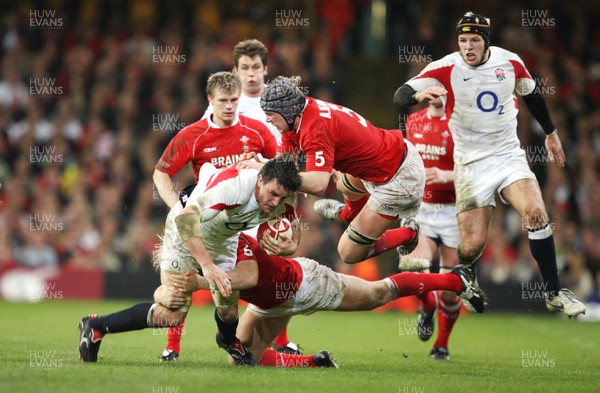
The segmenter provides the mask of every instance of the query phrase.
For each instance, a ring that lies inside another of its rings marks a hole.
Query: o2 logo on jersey
[[[247,229],[249,225],[248,226],[248,222],[238,223],[239,222],[235,222],[231,223],[228,222],[224,223],[224,224],[227,229],[234,231],[242,231]]]
[[[499,109],[498,115],[504,114],[504,105],[498,105],[499,100],[497,94],[492,91],[483,91],[478,95],[476,100],[477,106],[481,111],[486,113],[496,111],[494,110]]]

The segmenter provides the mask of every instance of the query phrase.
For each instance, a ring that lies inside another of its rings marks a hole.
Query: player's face
[[[265,113],[267,122],[271,124],[282,134],[286,132],[290,131],[289,127],[283,116],[278,113],[266,111]]]
[[[467,64],[472,66],[476,66],[482,63],[486,54],[485,43],[483,37],[477,34],[467,33],[469,34],[462,34],[458,36],[458,42],[459,48],[461,55]]]
[[[241,81],[243,93],[248,96],[253,97],[259,96],[262,92],[264,85],[264,79],[267,74],[267,66],[264,65],[260,56],[256,55],[252,57],[243,54],[238,60],[238,67],[233,70],[238,74]]]
[[[273,210],[282,204],[283,202],[290,194],[287,190],[280,185],[275,179],[268,182],[264,183],[262,176],[259,176],[256,189],[256,197],[264,215],[268,215],[273,212]]]
[[[214,95],[208,95],[209,102],[212,104],[214,112],[213,111],[212,119],[214,123],[222,127],[227,127],[232,125],[236,117],[237,108],[240,92],[239,90],[231,91],[226,91],[222,89],[216,89]]]

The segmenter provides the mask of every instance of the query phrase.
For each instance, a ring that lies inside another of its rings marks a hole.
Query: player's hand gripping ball
[[[292,224],[288,219],[284,218],[273,218],[259,226],[257,235],[259,240],[263,240],[272,244],[277,245],[282,239],[282,235],[290,239],[291,239],[293,235]],[[269,255],[273,254],[267,250],[266,251]]]

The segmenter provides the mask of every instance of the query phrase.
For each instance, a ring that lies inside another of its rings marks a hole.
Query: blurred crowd
[[[1,9],[0,38],[0,269],[12,266],[60,266],[66,269],[101,269],[114,272],[151,270],[151,256],[168,211],[152,184],[152,174],[156,161],[172,136],[184,126],[199,120],[206,108],[205,83],[211,73],[232,68],[231,48],[245,38],[258,38],[269,48],[269,75],[301,75],[310,95],[344,105],[342,76],[337,66],[347,57],[360,55],[360,35],[369,33],[364,20],[372,2],[343,0],[263,2],[229,1],[174,2],[154,0],[112,2],[80,1],[16,2]],[[540,181],[554,229],[563,281],[582,299],[597,297],[600,280],[600,27],[594,25],[594,12],[575,7],[552,9],[545,17],[554,19],[554,25],[542,29],[525,25],[522,10],[533,8],[525,3],[509,6],[494,0],[478,11],[492,17],[492,43],[519,53],[543,90],[566,151],[568,167],[560,170],[544,161],[543,134],[527,110],[520,111],[519,134],[533,169]],[[388,25],[388,47],[420,45],[433,60],[455,50],[454,19],[470,8],[470,2],[409,1],[402,4],[392,2],[394,24]],[[495,282],[536,280],[537,272],[519,216],[499,203],[482,263],[482,274]],[[301,216],[306,228],[299,253],[336,266],[336,243],[344,228],[321,220],[312,210],[313,197],[301,198]],[[416,73],[425,64],[402,64],[399,70],[402,82]],[[176,176],[176,185],[181,189],[193,180],[191,170]],[[386,77],[366,74],[366,78]]]

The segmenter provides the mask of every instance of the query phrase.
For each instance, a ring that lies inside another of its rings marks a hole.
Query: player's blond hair
[[[241,91],[241,82],[238,76],[231,72],[226,71],[222,71],[210,75],[207,82],[207,86],[206,90],[207,94],[211,96],[215,94],[217,90],[222,90],[231,93],[237,91]]]

